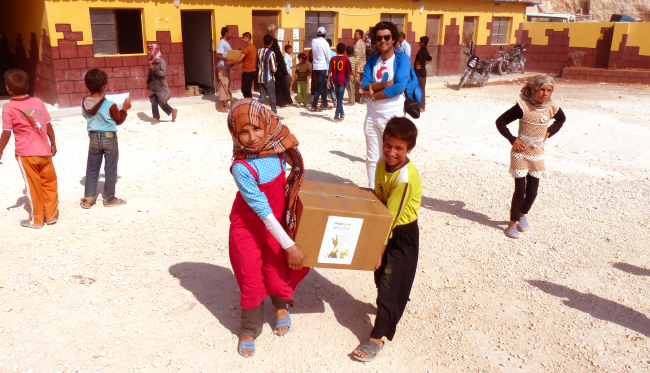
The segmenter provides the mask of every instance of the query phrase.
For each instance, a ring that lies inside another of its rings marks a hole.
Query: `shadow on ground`
[[[10,210],[16,208],[23,207],[23,209],[29,213],[31,209],[30,206],[29,201],[26,195],[23,195],[17,199],[16,203],[12,206],[7,207],[6,210]]]
[[[330,153],[347,159],[353,162],[358,162],[365,163],[365,159],[364,159],[360,157],[354,156],[341,151],[333,150],[329,152]]]
[[[103,193],[104,192],[105,180],[105,174],[101,174],[100,173],[98,181],[95,196],[97,200],[100,194],[103,200],[105,197]],[[83,176],[81,180],[80,181],[80,185],[84,186],[85,188],[86,180],[86,176]],[[119,179],[122,177],[118,175],[116,183],[119,183]]]
[[[527,280],[529,284],[536,287],[549,294],[562,298],[569,298],[563,302],[566,306],[589,314],[593,317],[602,320],[614,323],[644,335],[650,337],[650,319],[645,315],[629,307],[600,297],[592,294],[582,293],[564,286],[545,281]]]
[[[645,268],[639,267],[631,264],[619,262],[614,264],[613,263],[613,267],[620,270],[634,275],[641,276],[650,276],[650,270]]]
[[[207,263],[183,262],[169,266],[169,273],[180,281],[182,287],[192,292],[196,299],[214,315],[221,324],[233,334],[238,335],[240,328],[240,322],[239,311],[230,309],[230,305],[239,308],[239,296],[237,282],[231,269]],[[376,313],[376,308],[370,304],[355,299],[343,288],[334,284],[312,268],[306,277],[297,287],[294,297],[296,305],[289,311],[293,314],[325,313],[325,303],[329,304],[338,323],[349,330],[361,341],[367,339],[372,327],[369,314]],[[265,301],[266,319],[273,330],[275,327],[275,315],[269,297]]]
[[[316,170],[305,170],[305,180],[317,182],[321,182],[333,184],[356,185],[354,182],[349,179],[337,176],[330,173]]]

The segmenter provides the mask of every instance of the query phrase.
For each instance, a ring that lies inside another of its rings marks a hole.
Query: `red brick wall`
[[[59,46],[52,48],[54,75],[56,85],[57,101],[60,107],[79,106],[81,99],[88,93],[84,81],[85,72],[92,68],[98,68],[104,71],[108,76],[107,94],[122,93],[129,92],[132,101],[148,99],[148,92],[146,88],[146,81],[148,73],[148,59],[146,55],[128,56],[94,57],[93,45],[77,45],[78,41],[83,39],[83,32],[72,32],[68,24],[55,24],[57,31],[64,32],[64,39],[59,39]],[[184,97],[185,91],[184,65],[182,43],[171,43],[170,31],[156,31],[156,41],[147,41],[147,44],[155,43],[159,44],[163,59],[167,64],[167,81],[171,91],[171,97]]]
[[[595,82],[620,83],[635,83],[650,84],[650,71],[632,70],[616,70],[597,68],[584,68],[568,67],[563,69],[563,78],[582,81]]]
[[[12,68],[18,68],[27,72],[30,78],[30,87],[28,93],[33,96],[39,98],[43,101],[52,105],[56,103],[56,96],[55,73],[53,67],[52,49],[50,45],[50,39],[46,34],[46,30],[43,29],[41,38],[42,60],[39,59],[39,48],[36,35],[35,33],[31,33],[29,58],[26,55],[26,49],[22,41],[22,35],[18,33],[17,37],[15,54],[10,54],[10,63]]]
[[[626,46],[628,35],[624,33],[622,40],[619,44],[619,51],[610,51],[609,62],[609,67],[626,68],[650,69],[650,56],[643,56],[639,55],[640,49],[639,47]]]
[[[445,35],[443,44],[438,46],[438,51],[436,71],[436,76],[442,76],[457,75],[459,71],[461,47],[460,42],[460,26],[456,24],[456,18],[451,18],[451,25],[445,26]]]

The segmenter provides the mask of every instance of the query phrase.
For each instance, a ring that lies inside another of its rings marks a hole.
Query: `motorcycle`
[[[506,52],[503,51],[504,47],[501,46],[499,53],[497,68],[500,75],[504,75],[520,70],[522,74],[525,72],[525,63],[526,59],[523,57],[523,53],[526,49],[527,45],[525,44],[516,44],[510,51]]]
[[[469,56],[467,66],[464,72],[461,76],[458,88],[459,91],[465,84],[472,83],[478,83],[479,87],[481,87],[485,85],[491,76],[491,72],[496,62],[495,60],[488,58],[482,61],[477,56],[473,54],[474,45],[471,41],[468,47],[470,52],[462,52]]]

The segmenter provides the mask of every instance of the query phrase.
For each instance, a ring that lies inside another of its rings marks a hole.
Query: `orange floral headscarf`
[[[233,140],[233,158],[237,159],[254,158],[259,158],[275,154],[284,153],[288,162],[292,167],[291,171],[287,178],[287,187],[285,191],[286,212],[285,216],[286,230],[289,236],[294,240],[297,227],[297,217],[298,195],[304,176],[304,167],[302,157],[297,147],[298,141],[288,128],[281,123],[277,115],[268,109],[261,102],[249,98],[236,101],[231,107],[228,116],[228,127]],[[265,134],[265,141],[256,149],[247,148],[239,139],[239,134],[244,126],[249,124],[264,130]]]

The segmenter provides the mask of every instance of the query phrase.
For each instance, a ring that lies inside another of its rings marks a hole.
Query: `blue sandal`
[[[281,319],[276,319],[276,330],[275,330],[278,335],[279,336],[283,336],[289,333],[289,332],[291,328],[291,321],[290,314],[288,314],[285,318]],[[282,327],[286,327],[288,328],[286,332],[281,334],[278,330],[278,329]],[[287,304],[287,311],[289,307]]]
[[[252,350],[255,352],[255,341],[242,341],[240,340],[238,347],[238,353],[242,356],[246,358],[252,358],[253,356],[246,355],[243,353],[243,349],[247,349]]]

